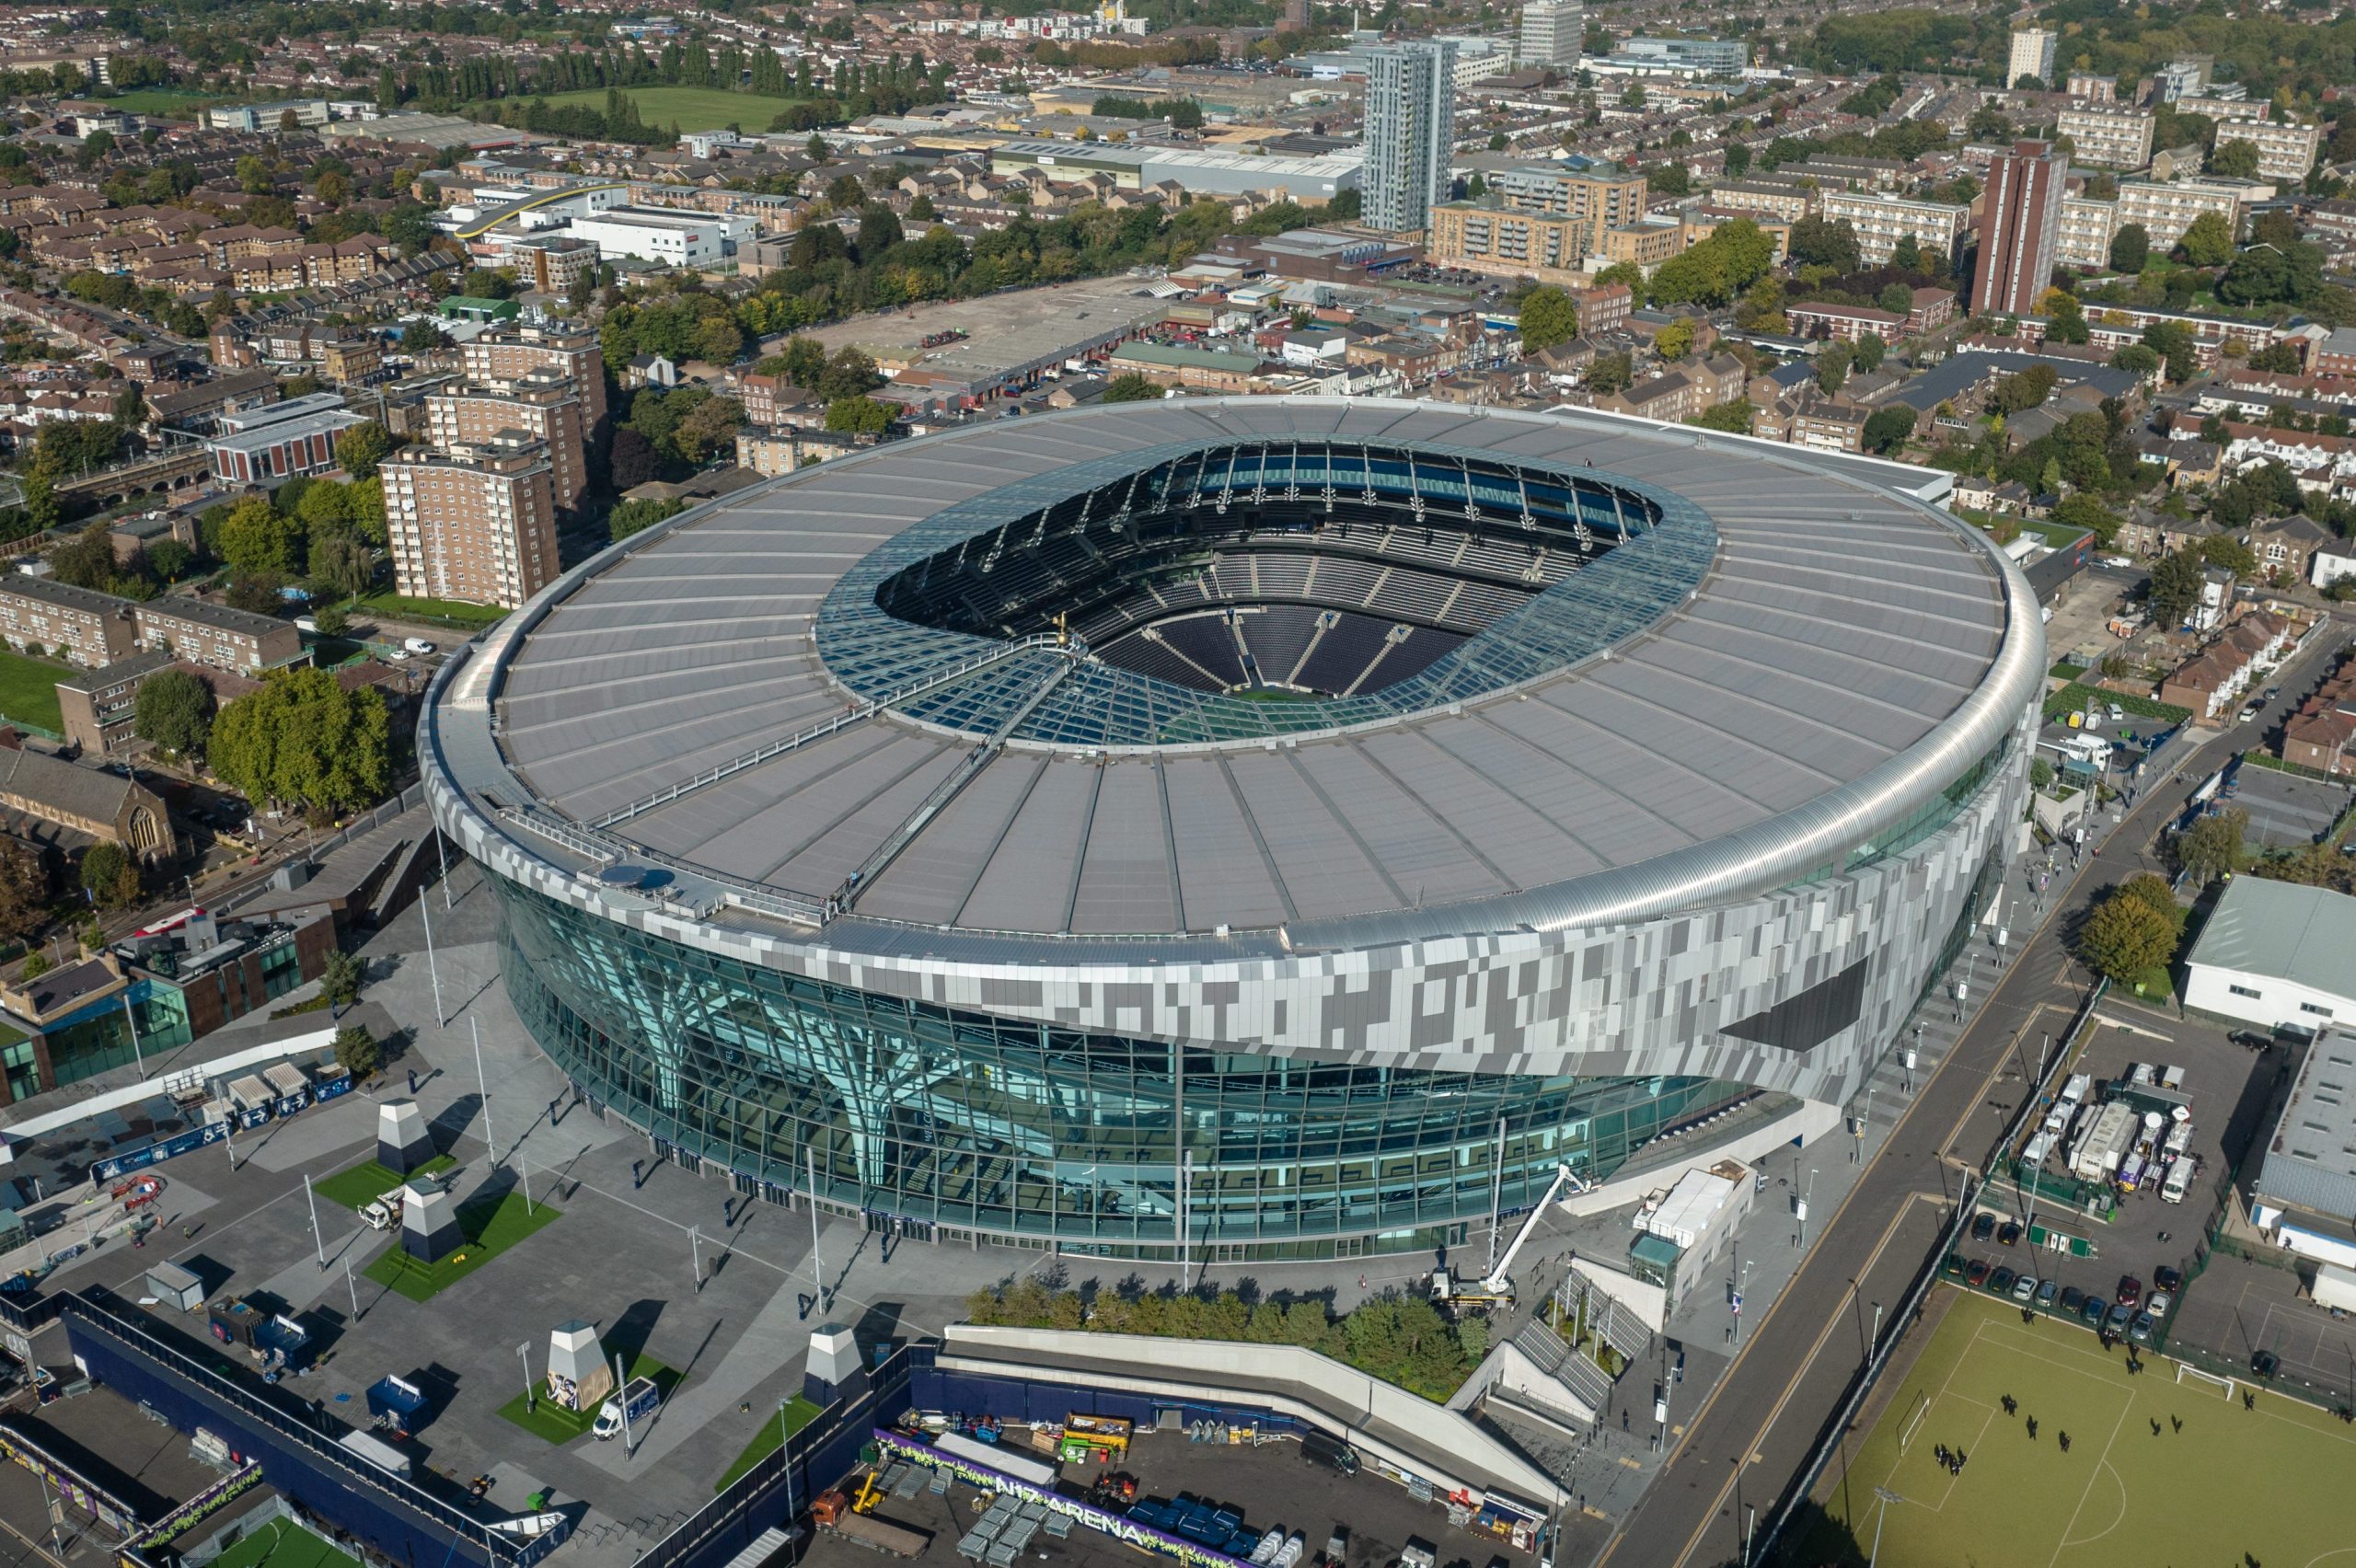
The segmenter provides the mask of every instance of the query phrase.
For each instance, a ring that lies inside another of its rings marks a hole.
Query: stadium
[[[506,989],[545,1051],[582,1090],[685,1165],[722,1167],[745,1192],[803,1192],[910,1235],[1117,1256],[1330,1257],[1450,1245],[1494,1209],[1535,1203],[1562,1167],[1599,1182],[1662,1137],[1845,1101],[1991,905],[2024,810],[2028,746],[2045,665],[2038,605],[2003,553],[1938,509],[1947,475],[1580,411],[1523,414],[1391,400],[1180,399],[997,421],[833,459],[682,514],[583,563],[441,670],[419,731],[434,816],[498,890]]]

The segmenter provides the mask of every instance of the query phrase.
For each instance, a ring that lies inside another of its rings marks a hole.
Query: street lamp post
[[[1874,1543],[1867,1568],[1875,1568],[1877,1563],[1878,1546],[1888,1505],[1894,1502],[1902,1503],[1906,1500],[1900,1494],[1884,1487],[1876,1486],[1873,1491],[1879,1503]]]
[[[536,1391],[530,1373],[528,1356],[529,1343],[528,1340],[518,1344],[518,1354],[523,1362],[524,1387],[526,1397],[526,1414],[532,1413],[536,1407]]]

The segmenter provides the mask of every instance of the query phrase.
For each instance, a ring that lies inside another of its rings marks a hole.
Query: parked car
[[[2018,1278],[2012,1292],[2013,1299],[2025,1304],[2032,1300],[2038,1290],[2039,1282],[2032,1275],[2024,1273]]]
[[[1973,1240],[1984,1243],[1991,1239],[1998,1223],[1996,1215],[1983,1211],[1973,1220],[1970,1234]]]
[[[2000,1296],[2008,1295],[2018,1276],[2016,1271],[2008,1266],[1997,1268],[1989,1280],[1989,1287],[1992,1292]]]
[[[2154,1270],[2154,1289],[2172,1292],[2181,1289],[2183,1283],[2183,1277],[2179,1270],[2172,1266],[2160,1266]]]
[[[2108,1305],[2098,1296],[2089,1295],[2083,1298],[2080,1309],[2080,1316],[2086,1326],[2099,1328],[2103,1322]]]
[[[1943,1273],[1951,1277],[1962,1277],[1966,1271],[1966,1262],[1961,1254],[1951,1252],[1946,1255],[1943,1264]]]
[[[1967,1284],[1975,1288],[1983,1285],[1989,1277],[1991,1265],[1986,1259],[1975,1259],[1970,1262],[1966,1273]]]
[[[2108,1327],[2113,1334],[2122,1333],[2137,1315],[2133,1308],[2123,1303],[2112,1306],[2108,1316]]]
[[[1997,1239],[2002,1245],[2010,1246],[2017,1244],[2025,1231],[2019,1221],[2008,1220],[2000,1228],[1997,1235]]]
[[[2156,1321],[2165,1318],[2173,1307],[2173,1295],[2165,1290],[2154,1290],[2144,1303],[2144,1311]]]
[[[2084,1292],[2074,1286],[2062,1288],[2059,1299],[2060,1309],[2066,1313],[2078,1313],[2087,1301]]]
[[[2131,1338],[2139,1343],[2150,1343],[2154,1328],[2154,1320],[2149,1312],[2140,1312],[2133,1316],[2129,1331]]]
[[[2271,1378],[2279,1369],[2280,1364],[2279,1356],[2273,1351],[2261,1349],[2254,1353],[2251,1359],[2252,1371],[2260,1378]]]
[[[2123,1275],[2119,1283],[2115,1299],[2119,1304],[2131,1307],[2141,1299],[2143,1288],[2142,1282],[2131,1275]]]
[[[2253,721],[2262,713],[2265,705],[2262,700],[2254,699],[2244,707],[2238,716],[2237,722],[2246,723]]]
[[[2247,1030],[2235,1030],[2229,1036],[2230,1042],[2247,1049],[2261,1051],[2270,1048],[2273,1043],[2272,1036],[2258,1032]]]
[[[2039,1283],[2036,1297],[2038,1305],[2050,1308],[2055,1303],[2058,1288],[2054,1281],[2048,1279]]]

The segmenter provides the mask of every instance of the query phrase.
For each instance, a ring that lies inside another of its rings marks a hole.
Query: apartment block
[[[484,441],[456,444],[446,451],[411,448],[396,454],[382,465],[387,525],[398,593],[515,607],[559,575],[551,463],[544,442],[509,431]]]
[[[2057,133],[2073,143],[2072,162],[2114,168],[2138,168],[2148,163],[2153,153],[2155,116],[2145,110],[2112,103],[2064,109],[2058,115]]]
[[[111,663],[133,650],[136,635],[131,613],[133,602],[107,594],[34,576],[11,574],[0,579],[0,639],[19,651],[38,648],[90,669]]]
[[[1787,223],[1796,223],[1815,213],[1820,192],[1809,188],[1759,181],[1727,180],[1714,184],[1709,199],[1711,206],[1773,217]]]
[[[1992,160],[1984,190],[1972,306],[1976,311],[2019,316],[2032,315],[2048,285],[2057,255],[2061,208],[2068,176],[2069,160],[2051,143],[2024,140]]]
[[[551,365],[572,378],[583,399],[587,433],[594,440],[606,422],[605,370],[597,333],[583,322],[567,320],[531,325],[511,322],[490,329],[462,346],[461,365],[469,383],[510,382],[544,365]]]
[[[2139,224],[2146,230],[2154,251],[2173,248],[2201,213],[2217,212],[2237,231],[2251,187],[2230,182],[2204,180],[2158,181],[2121,180],[2117,205],[2118,225]]]
[[[2054,30],[2032,28],[2015,30],[2011,35],[2008,64],[2004,86],[2008,88],[2015,86],[2023,76],[2032,77],[2050,86],[2052,83],[2057,53],[2058,35]]]
[[[1486,202],[1450,202],[1432,208],[1427,253],[1434,263],[1501,275],[1532,276],[1548,282],[1563,282],[1580,271],[1596,241],[1596,226],[1592,219],[1540,212],[1513,211]]]
[[[2323,131],[2319,125],[2299,125],[2268,121],[2252,121],[2219,127],[2216,141],[2221,144],[2238,139],[2253,143],[2258,153],[2258,176],[2262,179],[2293,182],[2304,180],[2314,167],[2322,144]]]
[[[1828,191],[1821,197],[1821,215],[1828,221],[1848,221],[1857,236],[1861,258],[1868,266],[1888,263],[1900,239],[1911,234],[1925,255],[1952,259],[1958,251],[1969,220],[1969,207],[1866,192]]]
[[[1576,172],[1542,165],[1503,168],[1488,179],[1489,190],[1506,207],[1588,219],[1606,227],[1637,221],[1646,214],[1648,196],[1647,181],[1643,174]]]
[[[1684,248],[1685,228],[1678,219],[1650,218],[1633,224],[1610,227],[1602,233],[1599,253],[1607,266],[1625,262],[1650,269],[1680,253]]]
[[[577,509],[589,486],[586,412],[572,377],[551,364],[543,364],[510,380],[453,386],[426,396],[427,427],[432,445],[445,450],[491,440],[504,432],[519,432],[541,442],[549,452],[554,503],[562,510]]]
[[[290,622],[179,595],[168,595],[134,606],[137,647],[151,651],[168,651],[179,659],[248,676],[297,660],[304,654],[300,633]]]
[[[2119,225],[2117,202],[2079,196],[2064,196],[2059,213],[2056,259],[2058,264],[2099,269],[2108,268],[2110,245]]]

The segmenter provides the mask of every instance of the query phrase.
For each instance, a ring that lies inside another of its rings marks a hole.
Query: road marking
[[[1760,1457],[1756,1446],[1774,1425],[1833,1332],[1843,1325],[1843,1316],[1835,1315],[1829,1318],[1814,1343],[1754,1435],[1750,1452],[1750,1463],[1758,1462]],[[1936,1207],[1945,1205],[1946,1200],[1938,1194],[1916,1191],[1908,1194],[1871,1252],[1855,1272],[1855,1277],[1861,1280],[1870,1273],[1899,1229],[1909,1217],[1916,1201],[1927,1201]],[[1711,1502],[1707,1516],[1696,1528],[1673,1562],[1679,1568],[1692,1558],[1700,1542],[1739,1482],[1745,1465],[1740,1466]],[[1789,1285],[1761,1322],[1761,1331],[1790,1292]],[[1616,1537],[1602,1557],[1598,1559],[1597,1568],[1602,1568],[1618,1543]],[[1723,1389],[1732,1377],[1734,1366],[1740,1365],[1738,1356],[1737,1362],[1729,1366],[1727,1377],[1721,1378],[1718,1389]],[[1695,1416],[1696,1426],[1707,1413],[1709,1402]],[[1758,1343],[1756,1330],[1751,1343]],[[1715,1401],[1717,1389],[1714,1389],[1711,1403]]]

